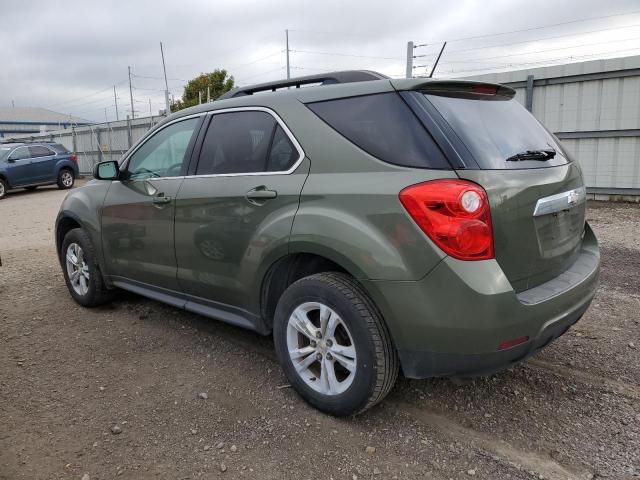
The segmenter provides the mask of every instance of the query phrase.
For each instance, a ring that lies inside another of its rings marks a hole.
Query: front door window
[[[161,130],[145,142],[130,158],[127,169],[126,179],[137,180],[142,179],[175,177],[183,174],[182,169],[187,149],[194,131],[200,120],[199,118],[192,118],[172,124]]]

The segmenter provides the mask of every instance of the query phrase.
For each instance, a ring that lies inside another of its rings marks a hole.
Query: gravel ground
[[[0,253],[4,265],[0,270],[0,479],[215,478],[302,479],[463,479],[468,478],[497,479],[640,478],[640,205],[591,203],[588,218],[601,242],[603,258],[600,291],[586,315],[575,327],[536,357],[505,372],[458,386],[447,380],[415,381],[402,378],[384,403],[355,419],[334,419],[311,409],[289,388],[277,364],[270,339],[123,292],[110,306],[92,310],[81,309],[69,297],[54,253],[53,222],[64,192],[45,187],[34,192],[14,192],[0,202]]]

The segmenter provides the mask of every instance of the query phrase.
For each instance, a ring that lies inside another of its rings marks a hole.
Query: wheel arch
[[[339,272],[349,275],[357,282],[358,278],[362,278],[362,272],[337,252],[302,249],[300,250],[292,251],[272,262],[261,279],[259,304],[260,315],[264,322],[266,327],[270,330],[273,324],[273,318],[278,300],[290,285],[301,278],[322,272]],[[365,291],[365,286],[358,282]]]

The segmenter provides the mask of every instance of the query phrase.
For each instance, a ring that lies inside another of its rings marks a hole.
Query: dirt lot
[[[68,295],[54,251],[53,222],[64,193],[54,188],[15,193],[0,202],[0,252],[4,266],[0,268],[0,479],[103,478],[143,479],[150,478],[362,479],[467,478],[497,479],[638,478],[640,474],[640,205],[591,204],[588,217],[601,242],[603,258],[600,291],[583,320],[540,355],[503,373],[458,386],[447,380],[411,381],[402,378],[384,403],[356,419],[333,419],[306,406],[290,388],[285,388],[270,339],[128,294],[122,294],[113,305],[92,311],[78,307]],[[111,433],[116,424],[122,432]]]

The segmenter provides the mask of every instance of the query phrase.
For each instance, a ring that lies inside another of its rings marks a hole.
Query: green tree
[[[203,102],[206,102],[207,96],[207,88],[209,88],[211,100],[214,100],[234,87],[234,78],[224,69],[217,69],[210,73],[203,73],[188,82],[184,89],[183,97],[171,103],[171,110],[173,112],[199,104],[199,93],[201,93]]]

